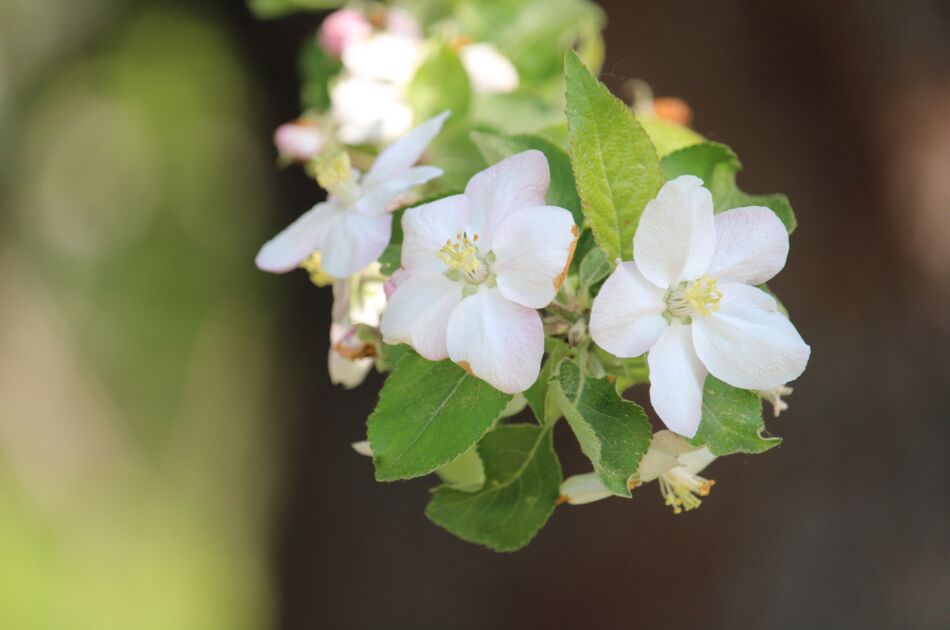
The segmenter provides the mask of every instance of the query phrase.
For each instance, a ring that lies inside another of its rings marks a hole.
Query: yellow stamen
[[[436,256],[452,269],[461,271],[472,277],[482,268],[483,264],[478,257],[478,250],[476,244],[479,236],[475,234],[470,240],[467,234],[457,234],[454,243],[450,238]]]
[[[685,286],[671,293],[668,299],[668,310],[673,316],[682,317],[697,314],[704,316],[708,316],[719,310],[719,304],[723,296],[722,292],[718,290],[716,279],[703,275]]]
[[[353,183],[353,173],[349,155],[344,150],[333,156],[319,160],[316,166],[316,175],[318,184],[332,194],[338,194],[348,187]]]
[[[306,270],[309,274],[311,282],[318,287],[323,287],[331,285],[335,279],[324,271],[321,264],[321,254],[317,250],[301,263],[300,267]]]
[[[666,505],[672,507],[675,514],[679,514],[700,507],[702,502],[699,497],[707,497],[716,481],[707,479],[691,473],[684,467],[676,467],[662,474],[659,479],[660,488]]]

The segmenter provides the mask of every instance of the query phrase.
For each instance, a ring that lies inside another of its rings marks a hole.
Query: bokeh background
[[[325,362],[330,294],[310,286],[304,273],[267,278],[251,264],[260,243],[317,200],[321,192],[298,170],[276,169],[271,130],[297,114],[295,50],[320,21],[319,13],[257,22],[237,0],[194,2],[115,0],[1,0],[0,25],[0,628],[14,630],[402,628],[950,628],[950,5],[942,0],[644,2],[608,0],[606,82],[617,89],[634,76],[693,105],[696,129],[733,146],[746,165],[740,181],[749,192],[788,192],[800,222],[786,271],[773,283],[814,352],[784,416],[769,425],[786,442],[763,457],[732,456],[709,469],[718,485],[699,511],[673,517],[653,486],[636,491],[633,500],[560,508],[530,548],[503,556],[458,541],[424,520],[428,481],[376,484],[368,461],[350,451],[374,402],[379,378],[350,393],[328,385]],[[560,434],[566,473],[584,470],[582,455]]]

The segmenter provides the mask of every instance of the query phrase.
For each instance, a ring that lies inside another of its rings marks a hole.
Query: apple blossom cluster
[[[595,76],[602,60],[604,15],[588,0],[407,2],[342,6],[325,17],[301,54],[302,116],[275,131],[278,152],[285,163],[299,162],[326,196],[262,246],[256,260],[259,269],[277,274],[302,269],[316,287],[333,287],[328,366],[332,382],[353,389],[374,369],[388,375],[356,451],[372,458],[376,479],[389,482],[435,474],[440,481],[425,511],[430,520],[459,537],[503,552],[528,544],[559,505],[579,505],[610,497],[633,498],[654,480],[664,503],[677,514],[699,507],[715,483],[703,471],[720,456],[764,453],[781,441],[765,431],[763,402],[779,415],[811,352],[767,283],[785,267],[795,217],[784,195],[748,195],[735,183],[741,164],[732,150],[695,132],[689,107],[679,99],[655,99],[641,81],[630,104],[617,99]],[[554,429],[562,419],[591,464],[565,477],[554,448]],[[626,396],[637,387],[649,392],[650,410]],[[268,0],[268,14],[278,13],[281,0]]]

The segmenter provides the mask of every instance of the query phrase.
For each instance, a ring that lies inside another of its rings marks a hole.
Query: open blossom
[[[321,251],[321,264],[324,271],[334,277],[341,278],[355,274],[377,259],[390,241],[392,226],[391,204],[401,195],[414,186],[424,183],[442,174],[442,169],[430,166],[413,166],[440,130],[449,112],[445,112],[425,122],[383,151],[365,175],[351,168],[346,152],[321,164],[317,168],[318,183],[329,192],[327,201],[316,205],[262,247],[256,259],[257,266],[264,271],[282,273],[296,268],[315,251]]]
[[[363,382],[374,363],[375,347],[359,336],[361,326],[378,327],[381,315],[386,306],[385,279],[380,272],[380,264],[374,263],[359,273],[348,278],[336,279],[333,283],[333,303],[328,366],[331,382],[342,385],[349,389],[357,386]]]
[[[541,152],[532,150],[514,155],[473,176],[463,193],[406,210],[403,219],[402,273],[381,322],[381,332],[386,343],[408,343],[425,358],[439,361],[448,357],[503,392],[514,393],[526,390],[538,377],[545,339],[538,309],[550,304],[562,282],[576,245],[578,230],[568,210],[544,205],[550,177],[547,160]]]
[[[649,448],[639,464],[636,478],[630,481],[630,489],[657,479],[665,502],[678,514],[699,507],[702,497],[707,496],[715,482],[699,476],[700,472],[717,458],[708,448],[693,446],[671,431],[662,430],[654,434]],[[561,502],[577,505],[593,502],[613,495],[593,472],[569,477],[561,484]]]
[[[280,125],[275,132],[274,137],[275,144],[281,157],[299,161],[307,161],[320,153],[326,144],[326,137],[324,132],[315,122],[306,120],[297,120]]]
[[[787,232],[778,217],[767,207],[739,207],[714,216],[712,197],[698,177],[682,176],[665,184],[656,198],[647,204],[634,237],[634,261],[621,263],[605,283],[593,303],[590,326],[592,339],[617,357],[636,357],[648,351],[651,403],[667,427],[690,438],[696,433],[701,417],[703,387],[707,372],[737,388],[768,391],[796,378],[804,371],[811,350],[791,323],[779,310],[773,297],[754,286],[768,281],[784,267],[789,248]]]
[[[473,90],[478,93],[505,93],[517,90],[519,83],[519,78],[517,70],[510,60],[501,53],[494,45],[487,43],[473,43],[463,47],[460,52],[461,59],[471,82]]]

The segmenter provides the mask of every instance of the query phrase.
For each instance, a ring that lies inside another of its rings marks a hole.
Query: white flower
[[[422,60],[422,41],[417,37],[382,32],[354,42],[343,50],[342,57],[345,73],[331,89],[331,113],[338,125],[338,136],[342,142],[353,145],[390,141],[403,135],[411,125],[414,114],[406,101],[406,89]]]
[[[328,368],[331,382],[342,385],[348,389],[361,385],[374,364],[375,346],[358,336],[362,327],[378,327],[381,315],[386,306],[385,281],[378,263],[373,263],[361,272],[345,279],[338,279],[333,282],[333,295],[334,299],[330,332],[330,348],[328,354]]]
[[[665,430],[655,433],[648,450],[639,464],[636,479],[632,479],[629,484],[630,489],[657,479],[666,504],[672,507],[676,514],[699,507],[702,497],[707,496],[715,482],[699,476],[700,472],[717,458],[708,448],[692,446],[674,433]],[[603,499],[613,495],[593,472],[569,477],[561,485],[561,497],[558,502],[579,505]]]
[[[469,76],[474,91],[480,93],[504,93],[516,90],[519,84],[519,78],[517,70],[508,58],[501,53],[494,45],[487,43],[475,43],[463,47],[460,52],[461,60]]]
[[[442,174],[442,169],[430,166],[413,166],[440,130],[449,113],[445,112],[425,122],[381,153],[365,176],[350,167],[346,152],[318,167],[318,181],[329,193],[327,201],[316,205],[262,247],[256,259],[257,267],[266,271],[281,273],[295,269],[316,250],[321,250],[321,267],[333,277],[343,278],[359,272],[379,257],[389,242],[392,228],[392,215],[389,211],[390,204],[411,187],[424,183]]]
[[[305,161],[315,157],[324,147],[326,143],[325,134],[315,122],[304,120],[297,120],[279,126],[276,130],[274,136],[274,142],[281,156],[292,160]]]
[[[654,408],[667,427],[688,438],[696,434],[701,418],[703,384],[708,372],[734,387],[753,390],[769,390],[797,378],[804,370],[811,350],[768,293],[753,286],[766,282],[783,268],[789,249],[787,232],[778,217],[766,207],[739,207],[714,216],[711,194],[697,177],[682,176],[665,184],[656,198],[647,204],[634,237],[634,262],[621,263],[604,284],[592,307],[590,330],[594,342],[618,357],[635,357],[649,351],[650,397]]]
[[[402,275],[381,321],[381,332],[386,343],[409,343],[425,358],[438,361],[447,357],[507,394],[525,391],[538,377],[543,350],[544,335],[538,310],[551,302],[560,286],[572,256],[578,231],[568,210],[544,205],[550,174],[546,158],[540,151],[527,151],[508,158],[472,177],[464,193],[406,210],[403,218]]]

